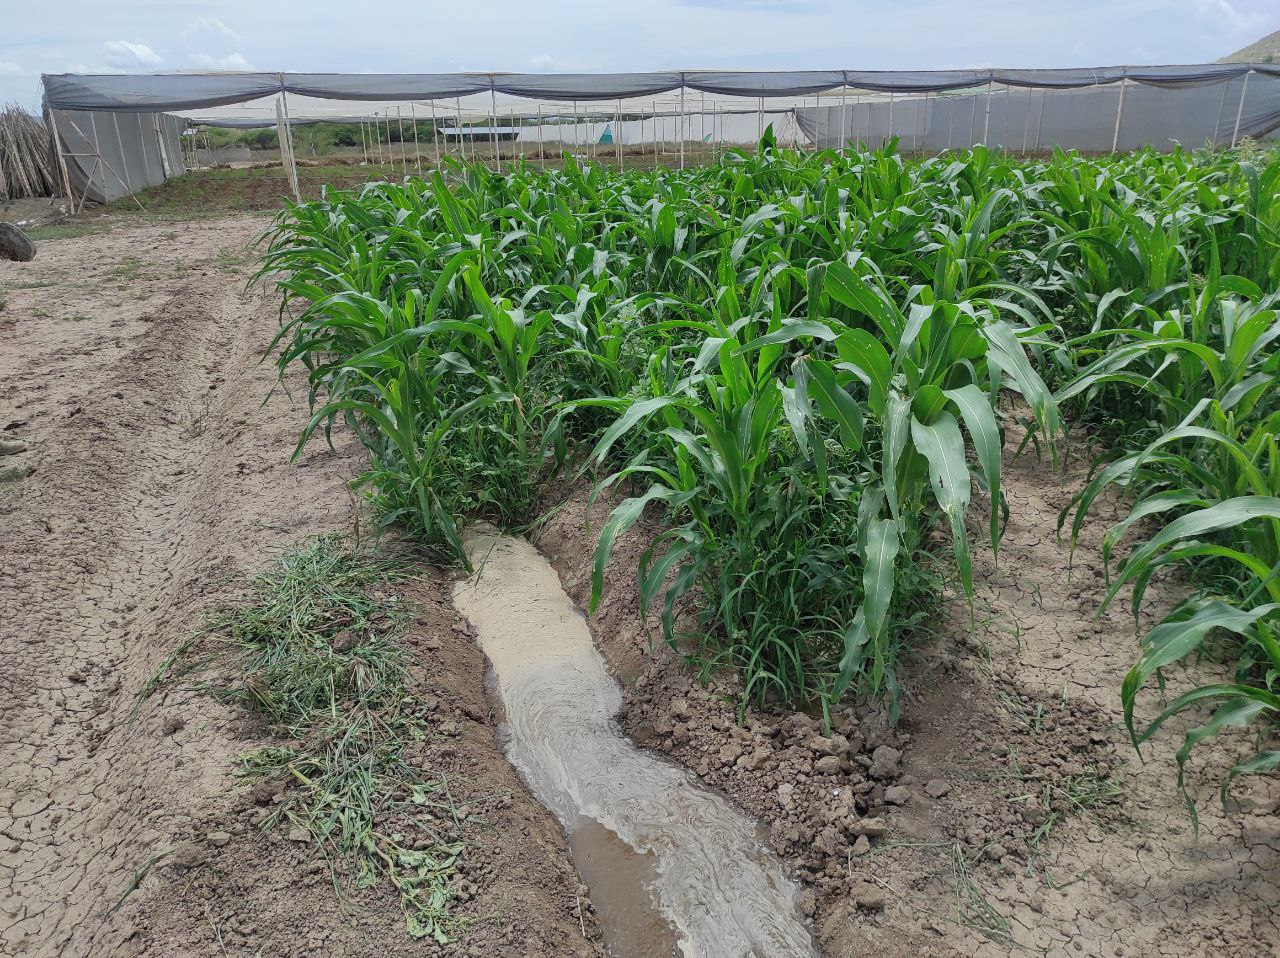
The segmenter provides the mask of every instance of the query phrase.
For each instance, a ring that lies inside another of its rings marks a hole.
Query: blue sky
[[[42,72],[132,72],[197,68],[369,72],[443,72],[459,70],[504,70],[537,72],[690,68],[936,68],[998,66],[1078,66],[1129,63],[1183,63],[1215,60],[1280,27],[1280,0],[644,0],[473,0],[467,3],[403,0],[358,4],[345,0],[203,2],[199,0],[67,0],[51,5],[27,0],[24,14],[8,14],[6,34],[0,38],[0,99],[34,106],[40,99],[39,76]]]

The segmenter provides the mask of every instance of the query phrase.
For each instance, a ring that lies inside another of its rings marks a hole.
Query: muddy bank
[[[948,595],[946,623],[911,656],[902,723],[890,730],[877,710],[846,709],[834,716],[832,735],[805,715],[749,709],[742,727],[735,724],[736,682],[719,674],[705,690],[660,639],[660,628],[639,616],[634,569],[652,528],[638,527],[616,547],[600,608],[591,622],[598,644],[624,688],[623,725],[637,742],[670,754],[764,823],[777,850],[806,885],[822,947],[828,956],[1009,955],[1028,949],[1048,955],[1214,955],[1228,947],[1241,955],[1273,955],[1280,943],[1274,899],[1280,864],[1275,783],[1252,781],[1237,788],[1238,806],[1223,814],[1212,786],[1230,754],[1215,747],[1196,793],[1208,824],[1198,844],[1176,790],[1170,738],[1142,765],[1121,727],[1118,689],[1136,647],[1133,624],[1119,608],[1096,620],[1103,576],[1097,549],[1103,527],[1091,529],[1070,570],[1067,549],[1055,540],[1056,514],[1083,480],[1085,463],[1073,460],[1064,472],[1032,458],[1008,458],[1005,482],[1013,512],[998,565],[987,552],[974,552],[980,591],[975,631],[964,603]],[[582,607],[590,595],[591,538],[583,532],[585,492],[579,491],[543,530],[537,544],[555,563],[567,590]],[[607,513],[599,504],[590,515],[598,531]]]
[[[0,695],[5,703],[0,728],[0,954],[18,956],[421,954],[429,947],[407,939],[398,900],[380,888],[339,906],[327,867],[310,847],[255,828],[265,806],[233,777],[238,756],[271,740],[242,713],[193,694],[166,692],[129,714],[147,677],[200,623],[206,611],[241,594],[246,577],[310,535],[352,528],[352,503],[344,484],[362,469],[362,454],[339,432],[335,454],[318,442],[296,466],[288,462],[306,408],[279,391],[264,407],[275,371],[258,360],[277,323],[274,299],[240,292],[251,266],[244,246],[265,226],[259,218],[241,216],[193,223],[115,222],[110,231],[44,242],[33,264],[0,262],[0,436],[26,441],[28,449],[1,464],[21,466],[21,478],[0,483]],[[591,920],[555,820],[527,795],[497,748],[483,686],[483,661],[452,613],[444,576],[426,574],[408,596],[421,609],[409,640],[422,657],[413,679],[438,702],[436,732],[420,751],[421,761],[448,774],[459,799],[477,812],[462,879],[463,911],[479,920],[454,954],[597,955]]]

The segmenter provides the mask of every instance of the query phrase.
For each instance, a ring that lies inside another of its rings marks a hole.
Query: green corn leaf
[[[1133,550],[1103,601],[1103,609],[1113,600],[1123,585],[1142,573],[1153,557],[1163,550],[1184,539],[1197,538],[1208,533],[1230,528],[1261,518],[1280,519],[1280,498],[1258,496],[1246,496],[1226,500],[1176,519],[1145,543]]]
[[[959,410],[974,446],[975,453],[991,498],[990,532],[993,551],[997,551],[999,543],[1001,494],[1000,471],[1001,435],[987,394],[975,384],[970,383],[957,389],[945,391],[945,396],[954,403]]]
[[[865,424],[863,414],[856,400],[839,385],[833,370],[827,362],[810,359],[805,364],[809,379],[809,394],[814,398],[821,413],[835,422],[839,430],[842,442],[849,450],[856,450],[862,447]]]
[[[588,610],[594,613],[603,589],[604,575],[617,537],[632,527],[640,518],[646,506],[652,501],[664,501],[675,504],[688,498],[689,493],[681,493],[655,482],[643,495],[623,500],[612,512],[601,532],[595,552],[592,577],[592,591]]]
[[[1132,667],[1123,680],[1121,695],[1126,725],[1135,746],[1148,739],[1171,712],[1158,720],[1139,736],[1134,728],[1133,711],[1137,693],[1158,670],[1181,660],[1200,647],[1208,633],[1215,629],[1223,629],[1243,635],[1261,618],[1280,609],[1280,604],[1265,605],[1251,610],[1242,610],[1221,601],[1213,600],[1200,605],[1189,618],[1166,620],[1154,628],[1143,640],[1143,653],[1137,664]]]
[[[965,457],[965,447],[958,423],[949,412],[942,412],[932,424],[926,426],[913,416],[911,420],[911,434],[914,445],[928,461],[931,486],[938,503],[950,523],[954,553],[963,588],[971,607],[973,597],[972,566],[964,520],[967,513],[971,495],[971,479]]]

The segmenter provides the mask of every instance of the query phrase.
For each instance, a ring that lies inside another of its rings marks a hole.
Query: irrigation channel
[[[454,603],[472,625],[492,666],[508,729],[507,756],[537,797],[558,817],[567,832],[573,857],[588,885],[611,954],[620,958],[813,956],[817,954],[797,906],[798,888],[786,876],[781,863],[765,844],[758,825],[724,799],[699,787],[687,772],[631,744],[613,719],[621,703],[621,689],[609,674],[582,615],[564,591],[554,568],[529,542],[478,527],[467,538],[467,551],[476,572],[454,588]]]

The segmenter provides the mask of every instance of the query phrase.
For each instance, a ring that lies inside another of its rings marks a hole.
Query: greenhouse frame
[[[1217,63],[1213,64],[1052,69],[747,71],[705,70],[602,74],[453,73],[449,74],[381,74],[206,72],[118,75],[44,75],[45,109],[57,146],[60,170],[68,195],[79,202],[115,200],[187,172],[180,135],[192,126],[276,127],[294,195],[299,195],[291,130],[300,124],[322,121],[388,125],[427,121],[456,130],[471,121],[489,129],[493,160],[501,161],[503,140],[580,151],[585,145],[607,143],[621,163],[622,147],[666,147],[681,167],[692,144],[743,145],[753,142],[771,125],[780,142],[811,148],[841,148],[853,141],[876,145],[896,137],[906,152],[933,152],[982,144],[1007,151],[1037,153],[1057,147],[1088,152],[1236,145],[1245,137],[1260,138],[1280,127],[1280,64]],[[462,156],[478,137],[452,137]],[[518,135],[499,137],[496,131],[519,126]]]

